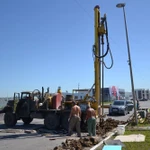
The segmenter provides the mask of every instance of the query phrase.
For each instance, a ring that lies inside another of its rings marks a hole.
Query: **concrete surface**
[[[36,134],[30,134],[18,133],[14,134],[13,132],[13,134],[9,133],[5,134],[7,133],[0,133],[0,149],[3,150],[31,150],[29,149],[38,150],[52,150],[55,146],[59,146],[60,144],[61,143],[65,141],[65,139],[64,138],[60,139],[57,139],[57,143],[56,140],[49,140],[49,138],[44,138],[46,137]]]
[[[120,140],[122,142],[141,142],[145,141],[145,135],[139,134],[134,134],[130,135],[122,135],[116,136],[114,140]]]
[[[102,148],[102,146],[104,142],[105,141],[106,141],[111,138],[111,137],[117,133],[117,131],[115,129],[114,131],[107,133],[107,137],[106,137],[96,145],[91,148],[90,150],[96,150],[98,148]]]

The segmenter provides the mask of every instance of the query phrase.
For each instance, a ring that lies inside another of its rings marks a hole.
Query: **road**
[[[16,126],[12,129],[7,129],[4,125],[2,120],[2,116],[1,114],[0,129],[0,149],[7,150],[17,149],[26,150],[32,149],[41,150],[51,150],[55,147],[60,145],[63,141],[64,143],[66,138],[62,137],[56,140],[49,140],[51,139],[57,138],[58,135],[49,133],[45,134],[40,134],[35,132],[31,133],[36,129],[44,127],[43,126],[43,120],[41,119],[34,119],[34,121],[29,125],[23,125],[23,123],[22,121],[18,121]],[[26,131],[28,131],[28,133],[23,133]]]
[[[146,101],[138,101],[140,102],[140,106],[143,107],[145,107],[150,108],[150,100]]]
[[[64,135],[59,136],[58,134],[49,133],[45,134],[31,133],[24,133],[25,130],[29,130],[31,131],[35,129],[43,127],[43,120],[36,119],[29,125],[24,126],[22,122],[20,121],[18,121],[17,125],[12,129],[6,129],[6,128],[3,124],[3,119],[1,114],[0,116],[0,149],[7,150],[18,149],[25,150],[29,149],[44,150],[50,150],[52,149],[56,146],[61,145],[61,143],[65,141],[67,137]],[[119,120],[126,121],[131,114],[133,114],[133,111],[129,114],[125,116],[107,116],[107,118],[110,117],[116,120]],[[145,102],[140,102],[140,106],[143,107],[149,107],[150,109],[150,101],[143,101]],[[105,111],[106,115],[108,112],[108,111],[106,108]],[[16,133],[11,133],[11,132],[15,132]],[[58,140],[55,140],[56,139]]]

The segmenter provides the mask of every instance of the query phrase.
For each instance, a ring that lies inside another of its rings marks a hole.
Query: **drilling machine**
[[[83,100],[78,100],[78,104],[80,107],[82,111],[81,122],[81,127],[83,124],[83,129],[85,125],[82,120],[84,120],[85,116],[85,114],[86,106],[89,105],[96,110],[96,113],[97,117],[100,117],[100,121],[104,116],[103,107],[103,102],[104,96],[103,98],[104,92],[103,94],[104,82],[104,65],[107,69],[111,69],[113,65],[113,59],[111,51],[109,45],[108,35],[107,22],[106,15],[105,13],[103,17],[100,16],[100,8],[97,4],[94,9],[94,13],[95,19],[94,17],[95,31],[95,42],[93,46],[94,62],[94,71],[95,79],[94,83],[91,88],[87,93]],[[112,63],[110,67],[107,67],[105,63],[104,62],[104,57],[107,56],[108,52],[109,52],[111,57]],[[106,37],[107,48],[105,54],[104,51],[104,37]],[[93,95],[94,96],[89,96],[89,94],[92,90],[95,86],[95,91]],[[76,92],[79,90],[73,90],[73,92],[76,91]]]
[[[93,46],[93,53],[95,57],[94,63],[94,67],[95,83],[94,82],[95,87],[95,91],[93,99],[95,99],[95,100],[91,102],[91,107],[95,109],[96,111],[97,116],[99,116],[103,115],[102,112],[103,96],[104,94],[102,89],[104,88],[104,64],[106,68],[109,69],[113,66],[113,60],[111,51],[109,46],[108,35],[107,22],[106,15],[105,13],[103,17],[102,18],[100,12],[100,8],[97,4],[94,9],[94,16],[95,16],[94,20],[95,24],[95,42]],[[112,61],[112,63],[110,67],[106,67],[105,63],[104,62],[104,57],[107,56],[107,55],[109,51]],[[104,36],[106,37],[107,49],[105,53],[104,52]],[[88,93],[85,97],[85,99],[87,99],[89,98]]]

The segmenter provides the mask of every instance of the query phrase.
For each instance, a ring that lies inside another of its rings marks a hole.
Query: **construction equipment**
[[[61,89],[59,86],[57,93],[53,95],[50,95],[49,90],[49,88],[47,88],[47,92],[44,93],[44,89],[42,86],[42,92],[41,92],[37,89],[32,92],[27,91],[19,93],[14,93],[14,98],[12,101],[8,101],[7,105],[1,112],[1,113],[5,113],[4,118],[5,125],[9,127],[13,126],[18,122],[16,121],[22,119],[22,120],[25,124],[29,124],[34,118],[39,118],[44,119],[44,123],[47,128],[50,129],[56,129],[60,127],[66,129],[68,129],[68,120],[72,104],[71,99],[66,101],[61,93]],[[81,121],[81,128],[84,128],[85,125],[83,120],[85,119],[86,106],[90,103],[92,108],[93,107],[96,111],[97,115],[101,115],[101,110],[97,110],[102,107],[98,105],[101,105],[101,98],[102,100],[101,93],[101,65],[105,65],[103,58],[110,52],[110,54],[111,54],[109,46],[108,37],[107,23],[106,19],[106,15],[104,15],[101,19],[100,15],[99,6],[95,6],[94,10],[95,14],[95,42],[93,48],[93,53],[95,57],[94,63],[95,73],[95,82],[92,87],[91,90],[95,85],[95,93],[92,97],[87,95],[90,91],[89,90],[86,96],[83,100],[77,100],[78,104],[81,108],[82,112]],[[104,35],[106,35],[107,49],[106,53],[101,55],[101,44],[104,51]]]
[[[64,96],[61,94],[61,90],[60,87],[58,88],[57,93],[56,93],[52,95],[49,93],[49,88],[47,88],[47,92],[44,93],[44,89],[42,86],[42,92],[41,92],[37,89],[36,88],[33,92],[27,91],[26,91],[19,93],[14,93],[14,97],[13,100],[9,100],[6,106],[1,111],[1,113],[5,113],[4,118],[4,122],[7,127],[12,127],[16,124],[18,120],[21,120],[25,123],[23,124],[27,124],[31,123],[34,118],[43,119],[44,119],[44,125],[49,129],[55,129],[62,128],[68,130],[68,120],[70,112],[72,105],[72,99],[70,100],[65,100]],[[84,129],[85,127],[84,121],[85,113],[84,114],[86,107],[83,111],[81,118],[82,118],[81,123],[81,128]],[[80,107],[85,104],[85,101],[80,101],[79,104]]]
[[[3,109],[1,112],[1,113],[5,113],[4,118],[4,122],[6,126],[10,127],[14,126],[17,122],[17,120],[23,119],[22,120],[25,124],[29,124],[35,118],[39,118],[44,119],[44,123],[47,128],[50,129],[55,129],[59,127],[60,126],[65,127],[66,125],[66,123],[59,118],[64,118],[64,116],[63,111],[64,113],[66,112],[61,109],[63,99],[65,98],[61,95],[61,92],[59,88],[57,92],[57,93],[53,95],[50,95],[49,90],[49,88],[47,88],[47,92],[44,93],[44,89],[42,86],[42,92],[41,92],[38,90],[37,89],[32,92],[28,91],[21,92],[21,94],[19,93],[14,93],[14,98],[13,100],[9,100],[7,104]]]

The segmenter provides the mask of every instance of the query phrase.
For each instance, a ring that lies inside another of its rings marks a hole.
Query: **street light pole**
[[[124,20],[125,26],[126,38],[128,53],[128,60],[129,58],[128,62],[130,71],[131,85],[132,89],[132,93],[134,104],[134,110],[135,124],[137,125],[138,124],[137,117],[137,113],[136,100],[134,87],[134,83],[132,69],[131,57],[130,52],[130,48],[128,34],[127,24],[126,19],[125,9],[124,6],[125,8],[125,3],[120,3],[115,6],[118,8],[123,8]]]

